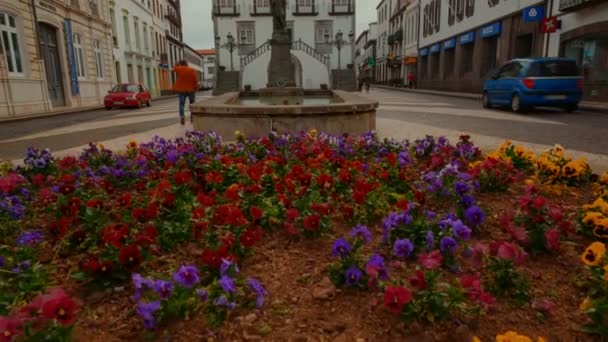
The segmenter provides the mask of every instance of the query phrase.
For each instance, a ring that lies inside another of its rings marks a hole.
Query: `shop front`
[[[582,26],[570,31],[562,33],[560,37],[560,55],[566,57],[575,59],[581,70],[581,72],[584,77],[584,99],[590,101],[600,101],[604,102],[608,101],[608,21]]]

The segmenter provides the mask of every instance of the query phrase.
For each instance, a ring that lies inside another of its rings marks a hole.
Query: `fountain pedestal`
[[[296,87],[295,80],[295,71],[292,67],[291,58],[291,38],[289,32],[285,30],[281,30],[273,32],[271,42],[271,55],[269,77],[267,86],[268,88],[279,87]]]

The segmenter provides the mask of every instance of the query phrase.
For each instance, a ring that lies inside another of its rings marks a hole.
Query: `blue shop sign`
[[[425,56],[427,56],[429,51],[428,52],[428,48],[422,48],[424,49],[420,49],[419,54],[424,57]]]
[[[523,20],[526,22],[535,22],[539,21],[545,17],[545,10],[544,6],[540,5],[538,6],[534,6],[528,7],[523,10]]]
[[[77,96],[79,93],[79,85],[77,71],[77,66],[75,53],[74,49],[72,28],[72,24],[70,19],[65,19],[64,23],[64,27],[66,38],[68,51],[69,67],[70,68],[69,73],[70,77],[72,94]]]
[[[499,35],[501,32],[501,22],[496,22],[492,24],[484,27],[483,27],[480,32],[480,36],[483,38],[491,37],[492,36]]]
[[[443,42],[443,49],[446,50],[452,49],[455,48],[456,44],[456,39],[454,38],[447,40]]]
[[[471,43],[475,41],[475,33],[476,32],[472,31],[459,36],[459,43],[462,45]]]
[[[438,42],[437,44],[432,45],[430,49],[431,54],[439,53],[440,49],[440,45],[441,46]]]

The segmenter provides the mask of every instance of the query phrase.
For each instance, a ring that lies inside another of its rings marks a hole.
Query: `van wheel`
[[[564,110],[569,113],[571,113],[577,110],[578,110],[578,105],[574,104],[576,105],[569,105],[564,107]]]
[[[518,94],[514,94],[511,100],[511,110],[516,113],[520,113],[524,110],[522,105],[521,104],[521,99],[519,95]]]
[[[484,92],[482,96],[482,104],[483,108],[490,108],[491,106],[491,104],[487,92]]]

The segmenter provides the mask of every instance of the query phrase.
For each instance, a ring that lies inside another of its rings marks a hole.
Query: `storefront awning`
[[[403,64],[408,65],[412,64],[416,64],[417,63],[417,59],[416,57],[412,57],[406,56],[403,60]]]

